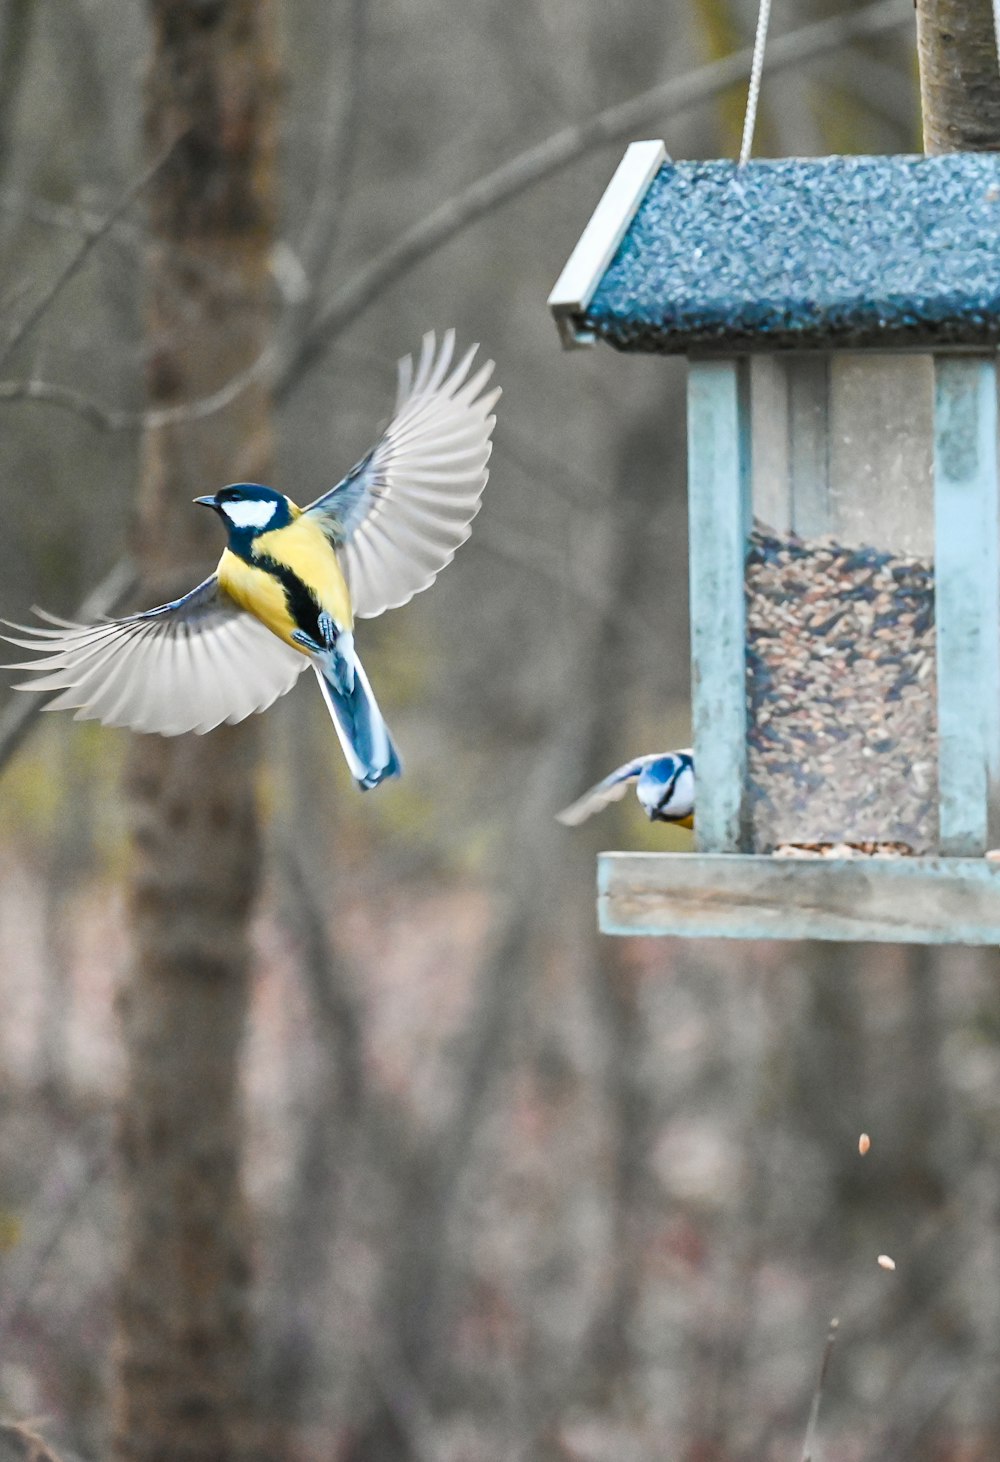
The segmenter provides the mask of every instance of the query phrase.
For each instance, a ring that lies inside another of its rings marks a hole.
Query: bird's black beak
[[[214,496],[206,496],[196,497],[193,501],[194,503],[214,508],[217,507],[216,497]]]

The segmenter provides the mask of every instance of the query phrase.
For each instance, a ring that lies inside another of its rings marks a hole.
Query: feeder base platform
[[[671,936],[703,938],[826,940],[937,944],[1000,945],[1000,862],[977,858],[911,857],[885,858],[776,858],[769,855],[605,852],[598,859],[599,927],[603,933],[624,936]]]

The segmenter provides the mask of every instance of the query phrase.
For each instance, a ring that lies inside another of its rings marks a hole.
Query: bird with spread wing
[[[573,803],[557,814],[557,820],[567,826],[577,826],[612,802],[623,798],[630,787],[635,787],[637,799],[650,820],[672,823],[692,828],[694,815],[694,764],[691,749],[643,755],[617,768]]]
[[[7,668],[34,672],[18,689],[57,693],[47,709],[74,708],[77,717],[164,735],[206,732],[223,722],[235,723],[266,708],[293,686],[307,665],[314,670],[351,772],[364,790],[400,773],[401,763],[354,646],[354,621],[403,604],[430,585],[468,536],[485,486],[498,389],[486,390],[494,365],[487,361],[471,375],[475,345],[454,365],[454,332],[447,331],[438,351],[433,333],[425,336],[415,372],[410,356],[400,361],[395,413],[381,440],[337,486],[303,509],[270,487],[241,482],[195,500],[219,513],[229,536],[215,573],[181,598],[141,613],[83,626],[38,611],[42,626],[9,625],[8,642],[38,652],[36,659]]]

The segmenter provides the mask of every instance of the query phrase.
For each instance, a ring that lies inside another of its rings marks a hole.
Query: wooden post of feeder
[[[1000,834],[995,824],[1000,796],[1000,498],[997,479],[997,426],[995,357],[938,357],[935,362],[935,476],[940,775],[941,851],[953,855],[982,853]],[[928,154],[1000,150],[1000,70],[991,0],[915,0],[924,148]]]
[[[690,473],[690,571],[695,744],[699,747],[697,843],[701,852],[724,853],[744,851],[747,736],[744,587],[746,547],[751,515],[748,361],[727,358],[692,361],[689,367],[688,422]]]
[[[1000,487],[998,477],[996,356],[936,356],[935,361],[935,580],[937,640],[940,847],[948,856],[983,855],[996,837],[995,817],[1000,798]]]

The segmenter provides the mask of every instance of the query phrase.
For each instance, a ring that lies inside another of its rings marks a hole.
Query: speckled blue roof
[[[652,184],[580,323],[621,348],[678,353],[699,346],[749,348],[854,346],[995,345],[1000,341],[1000,154],[981,153],[941,156],[844,157],[753,161],[741,170],[729,161],[664,163]]]

